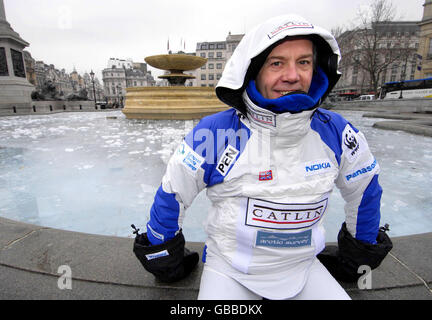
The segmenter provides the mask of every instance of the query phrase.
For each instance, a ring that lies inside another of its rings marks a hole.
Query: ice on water
[[[63,229],[104,235],[131,236],[130,224],[134,224],[144,229],[155,193],[159,186],[169,157],[182,139],[197,121],[179,121],[127,120],[120,111],[100,113],[63,113],[44,116],[21,116],[0,118],[0,216],[34,224]],[[382,224],[390,223],[391,237],[432,231],[432,138],[419,136],[397,131],[388,131],[372,128],[373,123],[379,119],[364,118],[361,111],[340,112],[367,137],[369,145],[381,166],[380,182],[384,190],[382,201]],[[203,191],[198,196],[187,212],[183,228],[188,241],[205,241],[205,235],[202,226],[209,203]],[[345,204],[336,188],[331,197],[325,220],[328,241],[335,241],[337,233],[344,218],[343,208]]]

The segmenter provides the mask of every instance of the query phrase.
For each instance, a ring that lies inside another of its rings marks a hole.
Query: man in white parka
[[[369,264],[370,257],[355,261],[365,251],[379,262],[383,259],[379,233],[381,188],[378,182],[379,165],[370,151],[364,135],[338,114],[318,108],[341,76],[337,69],[341,54],[335,39],[329,32],[293,14],[270,19],[246,34],[231,57],[216,88],[218,99],[234,108],[205,118],[189,133],[171,158],[152,207],[146,233],[136,237],[134,251],[146,269],[162,281],[171,282],[186,277],[197,263],[198,255],[185,249],[181,226],[185,211],[199,192],[205,188],[212,204],[205,225],[208,237],[203,255],[204,266],[198,299],[349,299],[348,295],[329,272],[336,276],[348,268],[354,274],[359,263]],[[326,267],[315,257],[326,247],[323,223],[330,194],[336,184],[346,202],[345,210],[346,218],[339,235],[342,240],[338,251],[324,257]],[[354,259],[343,252],[351,252],[356,252]]]

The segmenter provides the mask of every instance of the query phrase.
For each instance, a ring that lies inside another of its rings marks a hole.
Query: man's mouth
[[[301,90],[288,90],[286,91],[278,91],[278,92],[281,96],[281,97],[293,94],[307,94],[307,93]]]

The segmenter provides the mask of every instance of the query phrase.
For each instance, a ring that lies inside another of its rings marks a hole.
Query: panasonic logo
[[[346,181],[349,182],[349,183],[365,177],[368,176],[375,171],[374,169],[378,167],[378,165],[376,159],[374,159],[373,163],[358,170],[350,174],[346,175]]]

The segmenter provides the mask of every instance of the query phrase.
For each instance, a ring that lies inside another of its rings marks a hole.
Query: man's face
[[[269,99],[275,99],[285,95],[293,91],[303,91],[307,93],[311,84],[313,73],[313,45],[311,41],[306,39],[298,39],[294,40],[288,40],[274,48],[267,58],[256,78],[256,87],[263,97]]]

